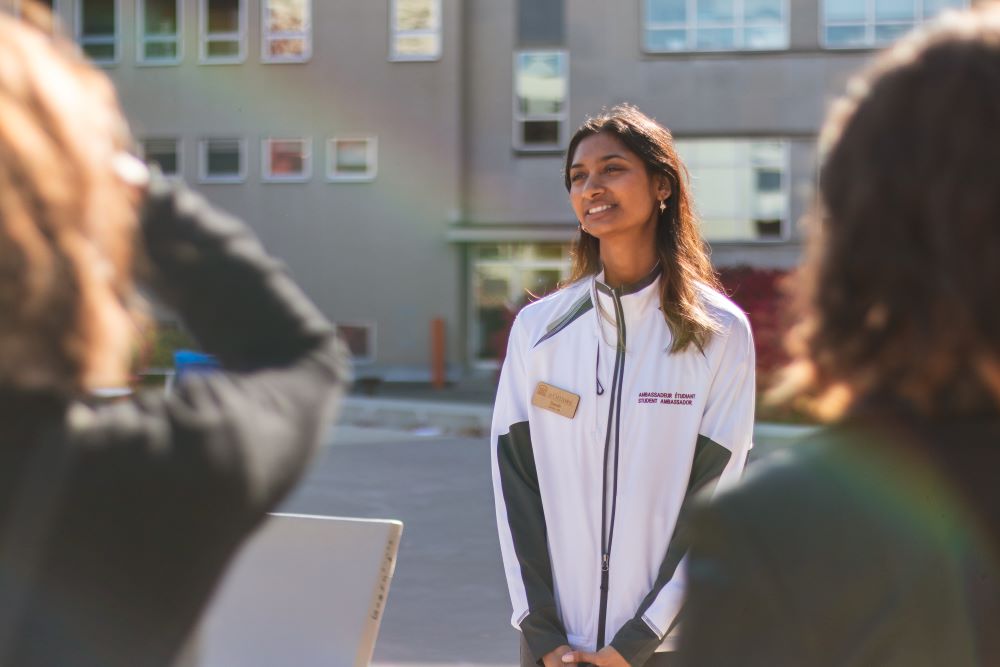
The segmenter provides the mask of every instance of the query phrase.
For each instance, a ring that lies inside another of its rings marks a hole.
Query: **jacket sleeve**
[[[740,316],[734,319],[720,341],[721,350],[717,355],[696,445],[688,484],[673,534],[652,589],[643,600],[636,615],[617,632],[611,644],[631,665],[642,665],[677,625],[685,593],[686,554],[689,543],[687,529],[694,497],[701,492],[711,493],[718,484],[726,485],[738,479],[744,467],[751,445],[755,399],[755,357],[752,338],[747,320]]]
[[[555,603],[552,571],[547,542],[547,531],[533,452],[528,416],[528,407],[531,389],[527,384],[524,362],[527,340],[519,320],[515,320],[509,341],[507,353],[501,373],[491,429],[493,487],[501,553],[513,608],[512,624],[520,630],[536,661],[559,646],[568,643]]]
[[[212,208],[204,199],[180,185],[154,178],[149,190],[141,235],[151,274],[147,279],[156,294],[174,309],[205,350],[221,360],[222,372],[189,375],[176,384],[170,396],[141,396],[134,402],[106,407],[98,414],[105,437],[121,446],[101,448],[106,455],[119,457],[145,479],[138,492],[154,497],[175,496],[174,504],[194,504],[217,525],[238,534],[275,506],[295,484],[334,419],[336,404],[349,377],[346,352],[333,327],[290,278],[280,263],[268,256],[245,224]],[[184,498],[175,499],[181,488]]]

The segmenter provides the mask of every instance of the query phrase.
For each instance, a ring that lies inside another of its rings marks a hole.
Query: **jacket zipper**
[[[624,369],[624,357],[626,332],[620,290],[612,289],[611,293],[615,308],[617,339],[615,363],[613,373],[603,460],[602,503],[602,525],[601,529],[602,545],[600,591],[597,643],[598,650],[605,646],[605,630],[609,589],[610,554],[613,540],[617,496],[621,400]],[[614,429],[614,451],[610,518],[608,514],[608,465],[612,439],[612,425]]]

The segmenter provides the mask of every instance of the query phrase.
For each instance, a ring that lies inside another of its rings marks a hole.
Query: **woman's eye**
[[[583,179],[583,174],[581,173],[575,173],[571,175],[570,180],[571,182],[575,182],[579,181]]]
[[[617,165],[607,165],[605,168],[605,173],[609,172],[620,171],[621,169],[622,168]]]

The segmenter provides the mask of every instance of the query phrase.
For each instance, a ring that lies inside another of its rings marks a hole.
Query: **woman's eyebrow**
[[[624,155],[613,153],[602,157],[597,160],[599,162],[605,162],[614,159],[628,160]],[[581,168],[584,166],[580,163],[575,163],[570,166],[570,170],[577,168]]]

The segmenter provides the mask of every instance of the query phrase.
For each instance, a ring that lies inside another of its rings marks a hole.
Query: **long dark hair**
[[[996,9],[951,14],[897,43],[850,83],[847,95],[832,108],[821,138],[828,149],[821,171],[819,195],[807,222],[812,236],[796,287],[800,316],[788,339],[794,362],[776,396],[795,397],[827,418],[835,418],[863,398],[882,395],[904,400],[927,416],[959,416],[1000,410],[1000,309],[997,304],[1000,269],[1000,181],[996,166],[1000,140],[1000,14]]]
[[[664,211],[658,213],[655,244],[657,256],[663,271],[660,300],[665,319],[673,335],[671,353],[685,350],[692,343],[702,350],[718,328],[718,324],[709,314],[696,286],[697,281],[718,290],[719,284],[704,243],[700,235],[689,191],[687,172],[677,153],[669,131],[631,105],[620,105],[587,121],[576,130],[567,149],[564,178],[566,187],[570,191],[569,169],[579,143],[587,137],[602,133],[615,136],[630,150],[641,158],[650,177],[662,176],[668,179],[672,190]],[[574,245],[570,283],[598,273],[602,269],[599,240],[581,229]]]

